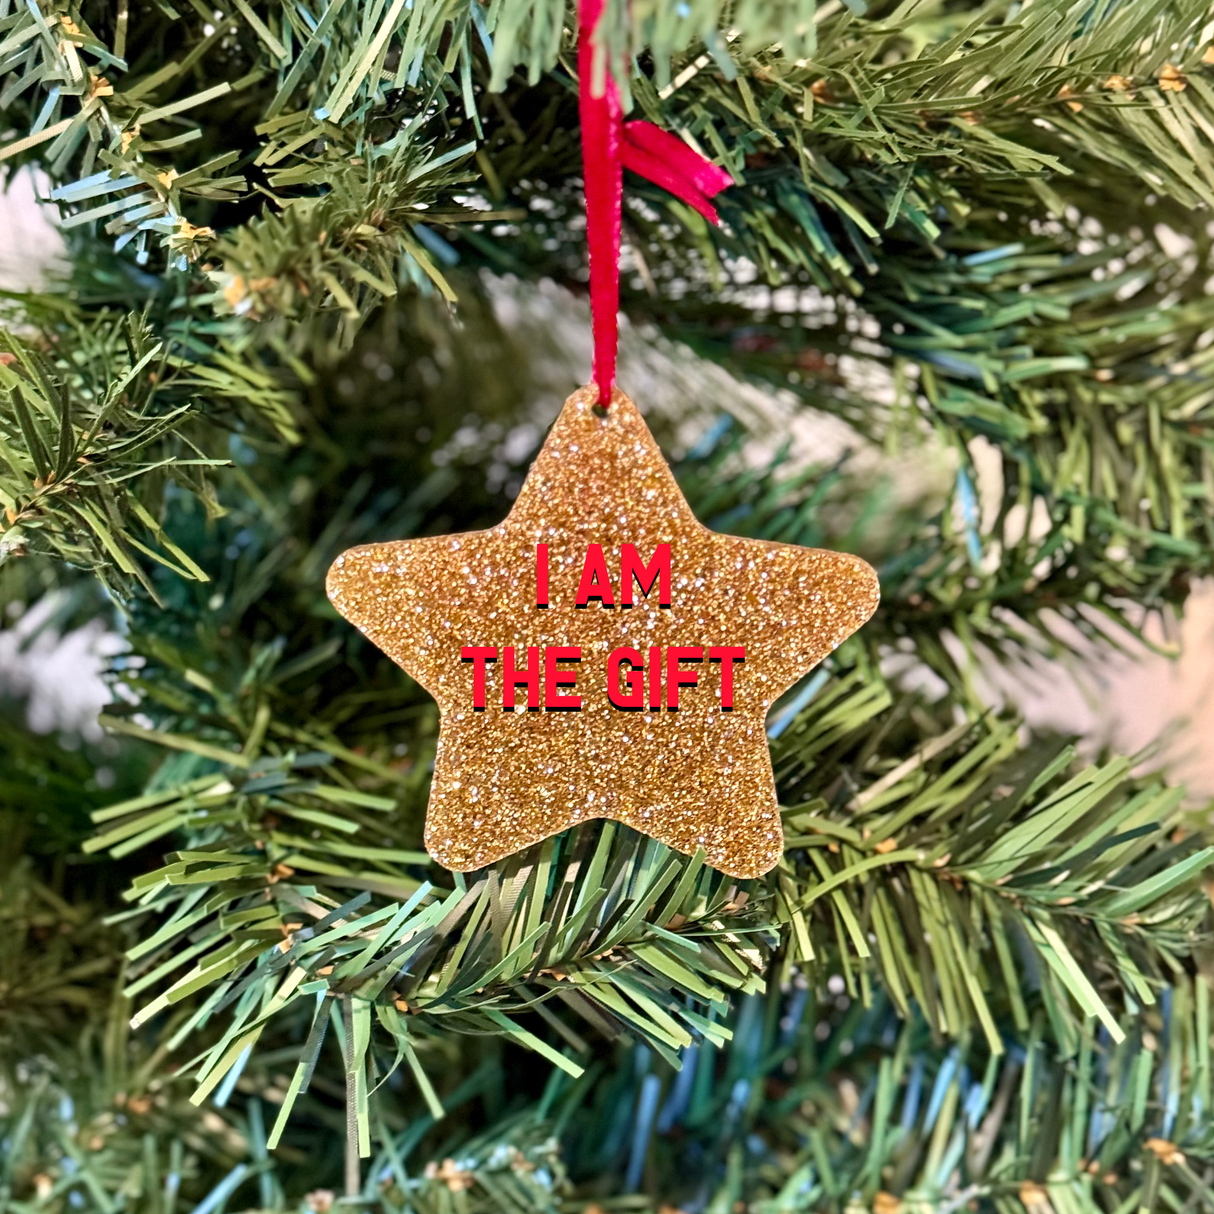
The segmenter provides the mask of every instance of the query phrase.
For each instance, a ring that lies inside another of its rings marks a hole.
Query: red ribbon
[[[680,139],[646,121],[623,122],[621,101],[607,47],[600,48],[597,29],[606,0],[580,0],[578,57],[580,114],[582,134],[594,355],[594,379],[599,389],[599,401],[605,408],[610,402],[615,379],[618,338],[619,266],[622,204],[622,167],[626,167],[681,199],[715,224],[720,221],[710,199],[733,182],[730,175],[698,154]],[[600,76],[596,93],[596,65]]]

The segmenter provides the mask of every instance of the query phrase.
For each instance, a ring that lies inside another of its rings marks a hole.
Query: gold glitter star
[[[340,555],[328,574],[327,591],[337,609],[436,698],[442,717],[424,838],[435,860],[452,870],[474,870],[590,818],[614,818],[686,854],[702,848],[709,864],[739,878],[761,875],[777,863],[784,847],[764,720],[773,701],[870,617],[879,600],[876,573],[854,556],[712,533],[695,519],[635,404],[617,390],[605,417],[594,409],[598,390],[589,386],[568,399],[506,520],[486,531],[363,546]],[[669,545],[669,607],[659,606],[663,591],[659,545]],[[547,608],[540,609],[539,544],[547,546]],[[601,548],[600,574],[584,570],[592,544]],[[624,551],[631,544],[639,560],[622,579]],[[722,657],[722,647],[743,647],[745,661]],[[576,659],[550,652],[549,647],[578,647]],[[486,707],[473,707],[479,690]],[[508,664],[518,677],[506,683]]]

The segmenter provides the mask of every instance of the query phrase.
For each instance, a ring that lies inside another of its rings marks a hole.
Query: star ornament
[[[686,854],[702,849],[709,864],[740,879],[760,875],[778,863],[784,844],[764,721],[773,701],[871,617],[880,596],[875,572],[854,556],[713,533],[696,520],[634,403],[617,390],[607,411],[596,410],[597,389],[589,386],[567,400],[505,521],[485,531],[366,545],[338,556],[327,577],[328,594],[338,610],[437,699],[442,717],[425,830],[426,848],[439,863],[453,870],[474,870],[591,818],[615,819]]]

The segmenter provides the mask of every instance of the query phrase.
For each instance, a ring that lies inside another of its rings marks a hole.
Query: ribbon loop
[[[719,216],[709,200],[733,182],[728,173],[701,156],[680,139],[649,122],[635,121],[624,125],[623,166],[671,193],[698,211],[714,224],[719,224]]]
[[[715,225],[720,219],[710,199],[733,182],[732,177],[671,134],[646,121],[623,122],[622,104],[608,50],[598,42],[598,29],[606,0],[580,0],[578,58],[579,86],[579,112],[581,123],[594,355],[594,377],[602,407],[610,405],[615,376],[618,345],[619,272],[622,214],[622,168],[627,168],[683,200]],[[601,74],[601,92],[595,93],[596,68]]]
[[[593,87],[597,46],[595,32],[604,7],[604,0],[581,0],[578,54],[579,88],[579,111],[581,120],[594,355],[594,379],[598,386],[600,405],[609,406],[614,385],[618,335],[619,264],[622,194],[622,170],[621,147],[623,139],[622,106],[611,63],[603,60],[603,93],[595,97]]]

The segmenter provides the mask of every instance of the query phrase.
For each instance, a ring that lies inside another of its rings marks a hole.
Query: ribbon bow
[[[578,60],[579,88],[590,273],[590,295],[594,344],[594,379],[598,386],[600,405],[608,406],[614,386],[618,343],[619,261],[621,235],[622,169],[626,167],[681,199],[715,224],[720,220],[710,199],[733,182],[730,175],[701,156],[677,137],[646,121],[623,122],[621,100],[609,60],[603,64],[601,94],[594,91],[595,60],[598,49],[597,28],[606,0],[580,0]]]

